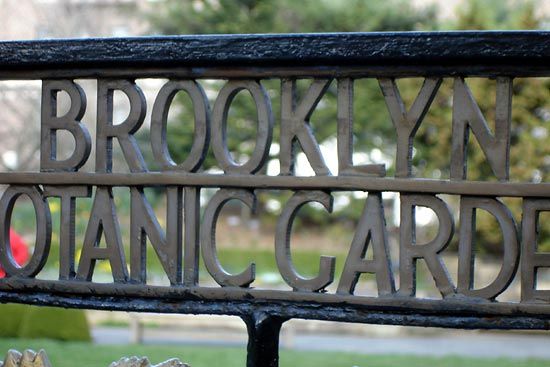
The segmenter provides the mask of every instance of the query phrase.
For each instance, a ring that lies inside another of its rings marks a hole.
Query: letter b
[[[86,97],[81,87],[72,81],[68,80],[44,80],[42,88],[41,127],[41,171],[77,171],[86,161],[90,155],[91,147],[91,139],[87,129],[80,121],[84,114],[86,107]],[[75,144],[74,151],[70,157],[64,160],[57,160],[57,130],[66,130],[74,136]],[[64,116],[57,116],[57,93],[64,90],[69,96],[71,102],[69,110]]]

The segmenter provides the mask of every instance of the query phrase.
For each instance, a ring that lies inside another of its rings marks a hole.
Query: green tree
[[[361,31],[387,31],[428,30],[436,28],[434,8],[419,10],[411,6],[408,1],[394,0],[382,2],[367,2],[360,0],[341,1],[311,0],[298,1],[284,0],[198,0],[196,1],[168,1],[151,16],[155,29],[164,34],[252,33],[332,32]],[[374,83],[367,83],[355,89],[357,100],[367,100],[375,103],[365,103],[355,110],[355,120],[366,122],[356,128],[358,149],[373,147],[372,135],[368,136],[371,131],[383,129],[381,136],[390,138],[383,141],[378,140],[377,146],[382,147],[390,143],[392,126],[386,124],[387,114],[378,85]],[[229,118],[231,125],[234,121],[234,129],[229,129],[229,149],[237,154],[249,154],[254,144],[242,144],[243,141],[252,143],[255,132],[255,107],[252,99],[239,93],[231,108]],[[335,134],[336,128],[334,122],[336,114],[336,88],[333,84],[323,99],[323,104],[317,108],[312,119],[312,123],[317,140],[321,142]],[[169,146],[174,147],[171,152],[175,160],[183,160],[192,142],[193,124],[185,123],[173,128],[168,139]],[[280,107],[279,92],[280,87],[278,81],[265,80],[261,82],[270,92],[274,114],[278,116]],[[192,121],[189,114],[191,106],[184,96],[180,99],[181,113],[177,116],[176,121]],[[305,82],[298,85],[300,91],[304,91],[310,83]],[[211,167],[215,162],[210,157],[204,167]],[[278,141],[278,126],[274,132],[274,142]],[[209,88],[219,88],[220,84],[209,84]]]
[[[384,2],[311,0],[211,0],[177,1],[164,1],[151,17],[156,31],[166,34],[249,33],[264,33],[433,30],[445,28],[461,30],[516,29],[539,29],[548,21],[536,15],[538,1],[469,0],[457,7],[457,20],[449,24],[439,24],[436,19],[437,9],[433,7],[418,10],[407,1],[389,0]],[[547,132],[543,122],[548,120],[550,79],[514,79],[514,88],[511,157],[511,179],[519,181],[547,181],[550,170],[550,148],[545,139]],[[415,152],[413,162],[415,176],[444,179],[449,177],[452,110],[452,79],[446,78],[414,140]],[[354,115],[354,150],[367,152],[376,147],[390,157],[395,155],[395,133],[379,86],[375,78],[356,81]],[[246,159],[254,145],[256,112],[252,99],[240,92],[231,107],[229,115],[229,147],[236,159]],[[178,95],[179,111],[175,115],[168,140],[174,160],[183,161],[192,142],[193,130],[191,114],[192,108],[186,97]],[[312,125],[317,141],[322,142],[335,136],[336,90],[334,82],[312,116]],[[495,82],[488,79],[467,79],[467,83],[487,121],[494,126]],[[468,153],[468,180],[491,180],[495,179],[483,153],[475,140],[471,138]],[[500,232],[493,221],[481,212],[478,221],[478,235],[488,252],[498,252],[500,248]],[[423,82],[420,78],[397,80],[405,103],[410,106]],[[280,111],[280,83],[275,80],[262,80],[270,94],[276,122]],[[361,213],[362,202],[353,202],[343,211],[347,217],[356,220]],[[520,200],[505,200],[516,216],[520,220]],[[299,81],[299,91],[304,92],[310,81]],[[543,248],[550,248],[550,236],[543,236]],[[211,153],[204,167],[216,166]],[[220,89],[220,82],[210,82],[207,88]],[[309,216],[316,221],[326,217],[312,212]],[[550,234],[550,223],[542,229],[542,234]],[[278,124],[275,125],[274,142],[278,142]],[[393,167],[388,167],[388,175],[393,175]]]
[[[550,120],[550,78],[515,78],[513,84],[510,165],[510,180],[521,182],[535,182],[548,181],[550,177],[550,147],[547,143],[548,129],[547,124]],[[449,152],[452,131],[450,123],[452,119],[452,80],[447,79],[442,85],[426,118],[415,139],[415,145],[418,149],[413,163],[417,169],[419,175],[425,177],[448,178],[450,161]],[[537,16],[536,2],[517,2],[469,0],[458,12],[458,17],[453,27],[460,30],[517,29],[541,29],[545,20]],[[494,130],[495,112],[495,81],[489,79],[467,78],[466,81],[490,127]],[[479,211],[477,222],[477,232],[478,242],[484,245],[478,250],[497,253],[501,250],[502,235],[495,220],[487,213]],[[479,144],[471,135],[467,156],[468,162],[467,176],[469,180],[491,181],[496,179]],[[550,223],[541,222],[539,247],[544,250],[550,249]],[[521,219],[521,199],[502,199],[512,212],[518,224]]]
[[[427,30],[435,28],[435,8],[430,7],[420,11],[408,2],[403,0],[392,0],[381,2],[368,2],[361,0],[334,1],[328,0],[304,0],[300,1],[284,0],[200,0],[188,1],[168,0],[150,16],[157,31],[164,34],[221,34],[244,33],[341,32]]]
[[[151,16],[155,29],[164,34],[270,33],[319,32],[396,31],[432,30],[437,28],[435,8],[416,9],[405,0],[392,0],[381,2],[368,2],[361,0],[338,1],[322,0],[213,0],[179,1],[165,1]],[[375,147],[390,155],[395,150],[393,126],[388,123],[388,115],[378,83],[374,79],[356,82],[355,95],[356,104],[354,110],[355,151],[368,151]],[[228,147],[236,161],[245,161],[252,152],[256,130],[256,109],[252,98],[245,93],[238,93],[229,112]],[[176,97],[179,110],[169,127],[168,144],[174,161],[183,161],[192,144],[193,127],[191,115],[192,107],[189,98],[181,93]],[[336,82],[334,81],[310,119],[316,140],[321,143],[336,135]],[[280,82],[276,80],[262,80],[262,84],[270,94],[275,121],[280,121]],[[328,217],[322,212],[306,206],[301,212],[301,217],[310,222],[326,221]],[[357,200],[339,214],[355,220],[360,216],[362,203]],[[306,91],[311,80],[298,80],[298,95]],[[215,167],[215,160],[210,150],[203,168]],[[207,87],[216,90],[222,87],[222,82],[209,82]],[[277,123],[274,130],[273,142],[279,142],[279,127]],[[276,193],[270,197],[285,197]],[[210,100],[211,106],[215,100]]]

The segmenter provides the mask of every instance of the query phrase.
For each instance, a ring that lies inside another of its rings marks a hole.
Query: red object
[[[21,237],[14,230],[10,229],[10,240],[12,255],[14,259],[19,265],[23,265],[27,261],[29,257],[28,248],[26,244]],[[5,274],[4,270],[0,266],[0,278],[4,278]]]

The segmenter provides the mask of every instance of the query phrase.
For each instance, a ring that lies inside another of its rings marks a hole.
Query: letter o
[[[161,88],[154,103],[151,118],[151,145],[154,158],[161,163],[163,169],[170,170],[181,170],[189,172],[194,172],[200,167],[206,156],[210,138],[210,113],[208,101],[203,89],[196,81],[186,80],[181,81],[170,81]],[[170,106],[175,96],[180,91],[186,91],[192,101],[193,106],[195,123],[193,144],[188,156],[181,164],[176,164],[172,159],[170,155],[167,143],[167,119]]]
[[[213,123],[212,136],[212,148],[217,161],[222,169],[227,173],[254,174],[264,165],[267,158],[272,139],[273,125],[273,117],[270,100],[266,90],[259,82],[251,80],[234,80],[228,82],[220,91],[214,105],[212,119]],[[255,148],[250,158],[246,163],[239,165],[234,161],[227,147],[227,117],[230,105],[234,98],[240,90],[246,90],[250,92],[256,104],[258,120],[258,127]]]
[[[51,216],[48,204],[41,191],[37,186],[10,186],[5,192],[0,200],[0,218],[4,218],[0,230],[0,263],[8,276],[33,277],[37,275],[46,263],[50,249],[51,239]],[[28,263],[21,267],[14,259],[11,250],[11,245],[9,236],[11,219],[15,202],[20,195],[27,195],[31,200],[33,204],[36,216],[36,238],[34,251]]]

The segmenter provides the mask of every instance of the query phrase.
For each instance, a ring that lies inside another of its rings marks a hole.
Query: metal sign
[[[201,36],[131,39],[0,42],[0,79],[42,79],[40,172],[1,172],[0,183],[9,185],[0,199],[0,264],[8,276],[0,281],[0,301],[101,309],[185,313],[229,314],[243,317],[249,328],[249,365],[276,365],[280,324],[291,317],[369,323],[473,328],[544,329],[550,328],[550,291],[537,288],[537,270],[550,267],[550,255],[537,250],[537,222],[541,212],[550,211],[550,184],[509,182],[510,132],[513,78],[550,76],[550,32],[463,32],[455,33],[344,34],[245,36]],[[219,263],[216,246],[216,223],[222,206],[233,198],[253,208],[260,189],[289,190],[293,192],[278,219],[274,241],[274,255],[279,271],[290,290],[254,289],[255,267],[253,261],[242,273],[231,273]],[[310,278],[301,275],[292,263],[290,231],[296,214],[305,203],[318,202],[331,212],[334,192],[354,190],[369,192],[341,274],[335,274],[335,258],[327,256],[311,260],[319,263],[318,274]],[[382,91],[397,138],[395,177],[387,177],[385,164],[354,165],[352,160],[353,92],[356,78],[376,78]],[[444,78],[453,79],[452,143],[449,150],[450,180],[416,179],[411,175],[412,141]],[[482,287],[475,287],[473,238],[476,210],[487,210],[496,220],[503,234],[503,259],[493,281]],[[258,125],[254,149],[246,163],[236,163],[227,146],[227,113],[236,94],[244,89],[250,93],[256,105]],[[337,87],[337,173],[328,168],[308,120],[331,82]],[[193,146],[182,163],[173,163],[167,144],[167,114],[177,92],[186,93],[192,101],[194,114]],[[9,244],[10,219],[18,196],[30,197],[36,214],[36,244],[30,261],[22,267],[14,263]],[[387,235],[381,192],[400,192],[399,265],[394,267],[388,254]],[[470,76],[496,79],[496,107],[494,130],[490,128],[464,78]],[[468,181],[466,151],[470,134],[478,141],[497,182]],[[436,214],[439,224],[436,237],[427,244],[416,243],[415,207],[427,207]],[[131,199],[130,239],[121,238],[112,187],[129,187]],[[88,99],[77,79],[97,80],[97,117],[94,137],[82,121]],[[424,259],[442,298],[428,299],[416,297],[416,262]],[[171,284],[166,286],[147,285],[145,249],[148,238]],[[59,281],[35,279],[47,261],[53,231],[59,230]],[[134,135],[142,127],[148,108],[151,112],[149,140],[159,171],[149,171]],[[167,223],[163,229],[144,194],[144,187],[163,186],[167,200]],[[410,109],[405,108],[395,79],[401,77],[424,77],[424,82]],[[82,244],[75,244],[75,200],[92,200],[92,208]],[[441,255],[455,233],[461,234],[458,249],[458,279],[451,279]],[[269,176],[264,171],[275,128],[279,129],[281,175]],[[153,105],[148,106],[135,78],[168,78],[158,91]],[[121,124],[113,124],[113,93],[122,91],[131,103],[128,117]],[[280,79],[281,106],[280,119],[275,119],[270,97],[262,84],[262,79]],[[375,274],[378,297],[355,296],[353,292],[361,274]],[[76,144],[68,159],[58,160],[56,135],[60,130],[71,134]],[[211,106],[198,80],[206,78],[227,80]],[[113,279],[109,284],[92,282],[96,260],[109,260]],[[295,176],[296,146],[302,150],[316,175],[312,177]],[[515,302],[499,302],[495,300],[516,277],[521,281],[521,297]],[[522,222],[517,224],[501,197],[517,197],[523,200]],[[61,198],[61,227],[53,230],[48,201],[52,197]],[[220,287],[204,287],[198,282],[199,252],[208,272]],[[200,171],[209,148],[224,174],[210,174]],[[460,222],[455,217],[439,194],[460,195]],[[113,149],[121,150],[130,173],[113,172]],[[199,196],[201,188],[219,188],[200,215]],[[67,114],[57,114],[57,94],[66,91],[71,101]],[[305,94],[297,98],[296,80],[310,78]],[[92,159],[95,171],[83,172],[81,167]],[[369,246],[374,252],[373,260],[363,258]],[[336,292],[325,291],[338,278]],[[78,263],[75,259],[75,247],[82,249]],[[129,255],[124,252],[123,243],[129,242]]]

